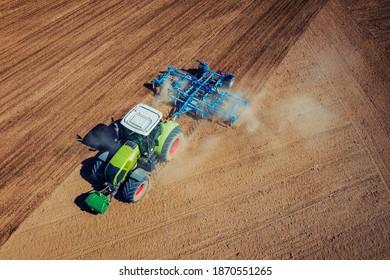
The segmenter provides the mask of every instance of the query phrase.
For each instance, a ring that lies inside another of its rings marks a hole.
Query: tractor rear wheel
[[[103,161],[99,159],[98,158],[94,165],[92,169],[92,174],[91,174],[93,179],[97,181],[100,181],[104,179],[104,173],[105,165]]]
[[[145,194],[150,187],[151,185],[151,180],[147,177],[146,177],[141,181],[136,181],[130,178],[126,183],[124,186],[123,190],[123,194],[125,201],[134,203],[139,201]]]
[[[175,127],[170,133],[166,139],[163,145],[160,156],[164,161],[169,161],[173,160],[177,153],[180,149],[182,147],[184,138],[181,130],[179,127]]]

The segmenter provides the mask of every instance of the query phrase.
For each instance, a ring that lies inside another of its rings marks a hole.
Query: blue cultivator
[[[231,87],[234,82],[235,77],[231,73],[223,74],[219,71],[211,70],[205,62],[198,61],[199,65],[193,74],[186,72],[186,73],[176,68],[169,66],[166,72],[158,77],[153,79],[152,84],[156,93],[161,94],[167,94],[174,105],[173,113],[171,117],[174,119],[179,118],[183,114],[189,113],[197,118],[211,117],[229,123],[230,125],[234,124],[237,120],[241,111],[248,105],[248,101],[223,90]]]

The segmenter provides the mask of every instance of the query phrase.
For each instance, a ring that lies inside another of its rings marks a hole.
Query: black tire
[[[164,143],[161,151],[160,158],[164,161],[169,161],[173,160],[177,153],[180,149],[183,143],[184,138],[181,130],[179,127],[175,127],[171,132],[166,139]]]
[[[92,169],[92,174],[91,174],[93,179],[97,181],[100,181],[104,179],[104,173],[105,165],[103,161],[99,159],[95,162],[95,163]]]
[[[146,176],[143,180],[139,181],[134,180],[130,178],[127,181],[123,188],[123,196],[125,201],[130,202],[136,203],[137,202],[142,198],[150,187],[151,185],[151,180],[147,177]]]
[[[198,68],[199,71],[200,69],[203,73],[205,71],[206,65],[204,62],[199,61]]]
[[[234,83],[235,79],[234,77],[230,78],[227,78],[223,80],[222,85],[221,87],[226,89],[230,89]]]
[[[160,88],[160,86],[153,83],[152,85],[152,89],[155,95],[160,95],[161,86]]]

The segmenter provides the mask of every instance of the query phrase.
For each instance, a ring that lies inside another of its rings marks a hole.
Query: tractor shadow
[[[151,83],[144,83],[144,85],[143,86],[147,89],[151,91],[154,96],[156,94],[153,88],[153,84]]]

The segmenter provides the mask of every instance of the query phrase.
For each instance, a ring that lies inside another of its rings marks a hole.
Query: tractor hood
[[[111,159],[107,165],[105,171],[105,175],[107,182],[112,183],[110,184],[116,185],[125,180],[128,173],[136,165],[137,161],[140,156],[140,151],[138,145],[132,141],[128,141],[121,147]]]

